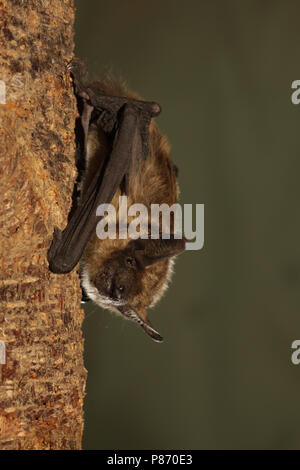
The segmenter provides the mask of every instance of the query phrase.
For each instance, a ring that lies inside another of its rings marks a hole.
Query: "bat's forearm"
[[[105,203],[109,203],[130,167],[130,160],[132,152],[132,147],[137,127],[138,119],[137,111],[130,104],[126,104],[123,109],[118,130],[110,157],[104,169],[99,168],[86,192],[82,196],[77,208],[72,214],[66,229],[62,232],[58,230],[55,231],[53,241],[48,253],[48,258],[50,269],[56,273],[66,273],[71,271],[79,261],[90,238],[95,229],[97,223],[96,210],[99,205]]]

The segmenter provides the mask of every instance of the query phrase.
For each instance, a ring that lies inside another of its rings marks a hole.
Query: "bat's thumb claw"
[[[71,74],[72,74],[74,79],[79,81],[85,76],[87,72],[85,63],[82,60],[75,57],[67,64],[67,68]]]
[[[158,116],[161,112],[161,107],[158,103],[154,102],[152,103],[151,104],[152,112],[152,116]]]

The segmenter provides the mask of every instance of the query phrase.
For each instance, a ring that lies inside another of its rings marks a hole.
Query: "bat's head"
[[[101,252],[97,256],[97,266],[91,261],[92,253],[87,252],[82,265],[82,285],[87,295],[95,302],[101,306],[117,312],[140,325],[155,341],[162,341],[162,338],[147,319],[147,308],[153,306],[162,296],[168,284],[172,270],[174,257],[185,249],[185,239],[176,239],[172,235],[170,239],[160,238],[156,240],[148,239],[131,240],[121,247],[114,243],[102,241]]]

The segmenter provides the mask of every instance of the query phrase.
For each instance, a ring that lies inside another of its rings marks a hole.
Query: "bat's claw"
[[[158,103],[154,102],[152,102],[151,105],[152,115],[153,117],[158,116],[161,112],[161,107]]]
[[[74,57],[67,65],[67,69],[71,72],[73,76],[79,79],[80,79],[85,76],[87,72],[85,64],[81,59]]]

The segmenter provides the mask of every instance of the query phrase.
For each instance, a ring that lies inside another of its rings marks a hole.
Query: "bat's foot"
[[[73,77],[78,79],[81,80],[87,73],[86,65],[85,64],[81,59],[74,57],[67,65],[67,69],[72,73]]]
[[[84,77],[87,73],[86,65],[85,64],[81,59],[77,58],[73,58],[73,60],[67,64],[67,68],[71,74],[73,79],[76,94],[82,97],[83,99],[88,100],[89,98],[82,81]]]

